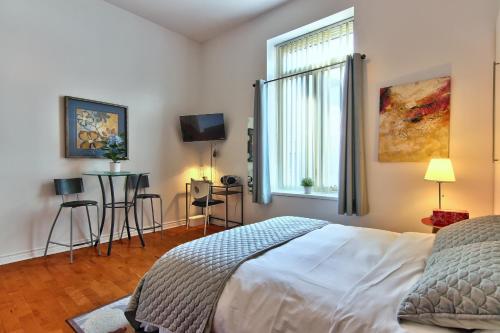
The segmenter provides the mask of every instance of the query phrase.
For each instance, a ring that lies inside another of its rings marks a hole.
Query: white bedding
[[[434,240],[434,235],[418,233],[396,233],[373,229],[352,227],[332,224],[291,241],[241,265],[227,283],[217,306],[213,327],[214,333],[282,333],[289,332],[312,333],[362,333],[391,333],[460,332],[455,330],[406,322],[399,324],[396,314],[400,301],[422,273]],[[160,329],[160,333],[169,333],[167,329]]]
[[[401,332],[415,333],[426,332],[458,332],[453,330],[410,323],[398,323],[396,313],[401,299],[422,273],[433,244],[434,235],[417,233],[396,233],[372,229],[351,227],[332,224],[294,240],[240,266],[228,282],[218,303],[213,326],[215,333],[319,332],[386,332],[390,333]]]

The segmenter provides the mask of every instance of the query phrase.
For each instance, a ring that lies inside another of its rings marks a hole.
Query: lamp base
[[[439,209],[443,208],[442,207],[441,202],[442,195],[441,188],[441,182],[437,182],[438,184],[438,195]]]

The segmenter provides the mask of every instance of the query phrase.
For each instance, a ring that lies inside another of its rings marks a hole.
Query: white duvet
[[[458,330],[429,326],[408,322],[398,323],[397,312],[401,300],[424,271],[426,258],[430,255],[435,235],[418,233],[397,233],[374,229],[361,228],[331,224],[287,243],[241,265],[227,283],[217,306],[213,327],[215,333],[366,333],[432,333],[459,332]],[[171,333],[163,328],[159,328],[160,333]]]
[[[306,333],[343,332],[386,332],[390,333],[405,332],[457,332],[452,330],[409,323],[398,323],[396,314],[400,301],[422,273],[433,244],[434,235],[417,233],[396,233],[372,229],[351,227],[332,224],[303,236],[244,263],[229,280],[219,300],[214,320],[213,330],[217,333],[253,333],[302,332]]]

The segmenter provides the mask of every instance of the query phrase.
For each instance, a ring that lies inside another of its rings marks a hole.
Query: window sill
[[[338,198],[338,194],[336,193],[328,193],[314,192],[310,194],[306,194],[302,192],[294,191],[278,191],[276,192],[272,192],[273,197],[274,196],[296,197],[311,199],[328,200],[336,201]]]

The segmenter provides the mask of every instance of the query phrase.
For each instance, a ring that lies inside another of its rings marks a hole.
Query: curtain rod
[[[277,78],[265,81],[264,84],[267,84],[276,81],[304,74],[311,72],[317,71],[323,69],[330,67],[332,67],[346,62],[344,61],[346,60],[338,62],[332,64],[316,68],[297,73],[292,74]],[[365,59],[367,55],[363,54],[361,55],[361,59]],[[251,86],[255,87],[255,83]]]

